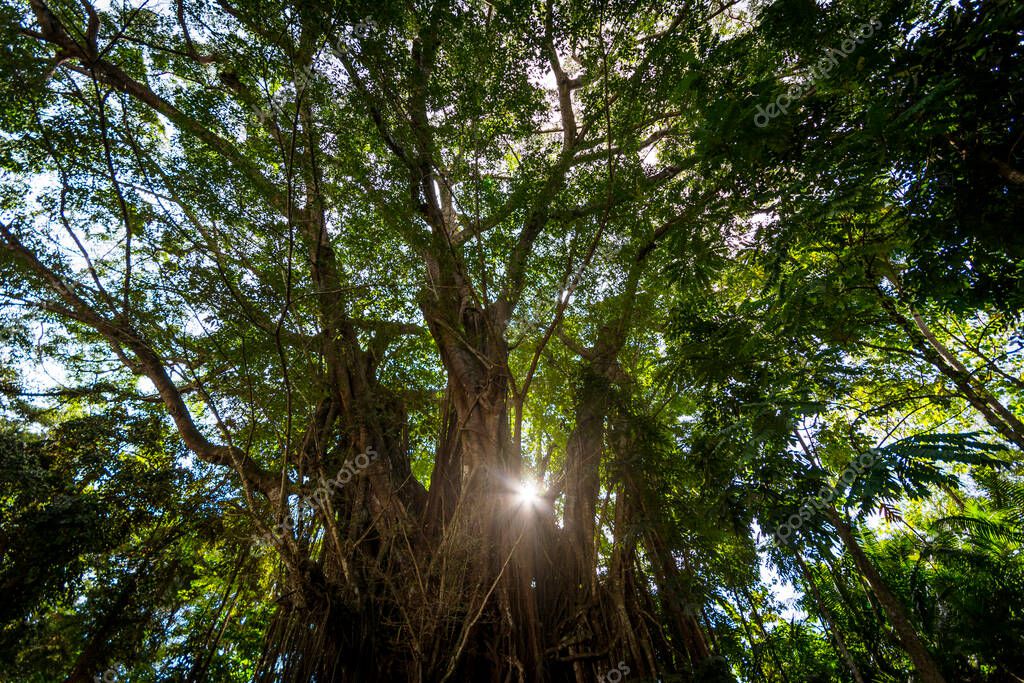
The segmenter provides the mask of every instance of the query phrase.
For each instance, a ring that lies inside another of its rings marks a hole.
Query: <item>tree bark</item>
[[[570,584],[585,603],[596,593],[596,508],[599,489],[599,470],[604,443],[604,423],[607,415],[609,386],[607,380],[588,366],[584,370],[575,410],[576,423],[566,445],[564,530],[571,555]]]
[[[907,652],[922,683],[945,683],[945,679],[918,634],[901,602],[892,592],[885,581],[861,547],[854,534],[852,529],[834,508],[827,506],[824,511],[839,535],[844,545],[851,554],[857,567],[867,581],[893,627],[903,648]]]

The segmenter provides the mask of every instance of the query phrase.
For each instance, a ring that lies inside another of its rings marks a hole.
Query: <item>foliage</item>
[[[773,2],[310,2],[187,0],[166,4],[0,1],[0,465],[0,644],[6,681],[87,681],[107,671],[132,681],[596,680],[626,663],[636,680],[1007,682],[1024,676],[1019,644],[1024,636],[1024,366],[1022,360],[1024,177],[1024,4],[997,0],[777,0]]]

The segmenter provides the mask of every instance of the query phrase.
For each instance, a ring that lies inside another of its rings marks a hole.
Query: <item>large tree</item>
[[[598,662],[628,658],[637,670],[655,674],[659,657],[640,605],[652,596],[634,577],[636,556],[620,538],[617,575],[598,582],[595,523],[609,384],[624,374],[618,365],[651,252],[674,226],[698,211],[687,147],[671,143],[691,97],[679,86],[698,50],[711,48],[724,7],[614,4],[597,7],[438,3],[378,6],[179,3],[171,10],[32,2],[14,42],[25,87],[10,125],[19,138],[9,161],[41,194],[9,198],[14,216],[0,228],[11,266],[25,277],[10,293],[45,319],[66,326],[101,370],[70,364],[79,377],[138,375],[163,403],[186,446],[202,461],[236,471],[239,503],[273,542],[285,569],[282,604],[263,666],[291,678],[428,678],[590,676]],[[577,404],[575,424],[545,433],[531,426],[545,411],[530,401],[553,339],[574,335],[583,377],[556,400]],[[565,449],[559,486],[568,504],[561,528],[553,522],[550,491],[533,500],[518,493],[534,477],[528,456],[554,438]],[[693,616],[682,616],[686,640],[673,644],[696,664],[709,653]],[[343,486],[333,486],[346,463],[356,464]],[[562,330],[563,320],[579,311],[576,331]]]
[[[721,655],[751,658],[732,669],[771,678],[841,675],[784,658],[783,638],[832,650],[850,676],[910,669],[932,683],[962,664],[937,662],[926,616],[912,611],[896,570],[865,542],[863,514],[959,486],[936,462],[1003,468],[999,440],[1024,448],[1013,353],[992,351],[1014,337],[1020,307],[1017,245],[992,236],[1020,217],[1019,115],[979,91],[979,73],[1019,95],[1022,71],[1011,28],[1021,13],[1004,3],[932,11],[930,4],[784,1],[760,8],[733,2],[303,2],[184,0],[162,5],[31,0],[2,5],[7,36],[0,144],[5,175],[0,232],[4,327],[20,364],[62,373],[62,388],[41,392],[58,416],[21,402],[8,410],[37,425],[9,457],[65,492],[75,513],[99,508],[91,488],[72,486],[79,463],[55,470],[34,455],[93,410],[94,450],[161,460],[166,484],[142,508],[184,520],[205,486],[211,501],[179,537],[145,515],[134,534],[92,538],[89,552],[54,542],[70,559],[88,553],[126,557],[115,589],[95,600],[66,680],[86,682],[130,649],[112,614],[134,610],[140,633],[158,620],[203,624],[181,677],[229,676],[216,643],[248,637],[228,630],[232,614],[273,571],[273,599],[248,621],[261,635],[258,660],[246,663],[256,680],[568,681],[676,675],[696,680],[731,677]],[[800,511],[802,499],[892,436],[899,441],[791,539],[767,552],[756,536]],[[761,556],[804,587],[829,641],[774,618],[769,594],[754,585]],[[809,84],[792,110],[759,124],[763,103],[790,100],[799,65],[835,43],[846,53],[829,80]],[[38,615],[42,599],[90,572],[44,568],[12,615]],[[188,609],[173,598],[179,565],[204,587]],[[942,79],[943,57],[966,45],[978,52]],[[171,429],[189,455],[151,445],[160,428]],[[12,518],[32,522],[37,498],[11,499]],[[888,645],[869,645],[869,619],[893,626]],[[992,438],[945,434],[963,412],[962,430],[992,428]],[[940,122],[908,134],[906,122],[923,109]],[[149,425],[148,436],[117,437],[120,423]],[[32,378],[0,376],[12,396]],[[879,135],[891,140],[891,157],[878,154]],[[20,563],[3,574],[15,586]]]

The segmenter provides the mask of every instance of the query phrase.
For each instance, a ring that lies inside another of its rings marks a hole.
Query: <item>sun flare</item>
[[[518,502],[522,505],[528,505],[534,507],[540,503],[541,499],[541,493],[536,483],[532,481],[523,481],[518,485],[518,489],[516,495]]]

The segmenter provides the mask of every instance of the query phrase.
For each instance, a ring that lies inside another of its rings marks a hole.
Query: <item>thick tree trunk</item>
[[[596,591],[596,510],[600,484],[600,467],[605,444],[605,422],[608,416],[614,379],[627,380],[617,363],[617,356],[625,341],[626,316],[625,311],[622,318],[613,324],[599,328],[594,346],[588,349],[578,349],[582,359],[579,387],[575,397],[575,426],[566,445],[564,527],[572,559],[572,586],[581,592],[582,599],[590,600]]]
[[[652,640],[640,611],[636,606],[636,594],[641,589],[635,577],[637,538],[634,527],[634,509],[625,490],[620,488],[615,506],[614,543],[609,563],[608,592],[611,596],[613,627],[610,634],[612,642],[621,641],[623,656],[635,675],[656,677],[659,673],[651,644]],[[618,657],[612,656],[610,662],[615,662]]]
[[[647,531],[645,546],[648,552],[649,560],[654,566],[654,577],[658,590],[658,596],[676,646],[685,654],[691,668],[696,668],[702,662],[711,656],[702,628],[696,617],[696,610],[686,608],[690,603],[682,599],[676,587],[680,580],[680,571],[672,554],[656,530]]]
[[[607,416],[609,387],[607,379],[588,368],[584,372],[575,410],[576,423],[566,445],[564,529],[570,553],[570,585],[583,601],[589,601],[596,592],[596,508],[599,491],[599,470],[604,443],[604,422]]]

